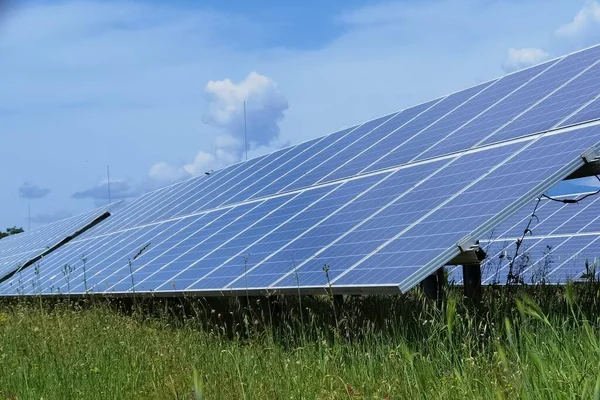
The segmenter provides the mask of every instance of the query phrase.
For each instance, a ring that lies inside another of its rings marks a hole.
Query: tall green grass
[[[112,303],[25,301],[5,303],[0,306],[0,397],[15,399],[73,399],[286,399],[521,398],[600,398],[600,338],[597,291],[570,287],[566,289],[544,288],[528,293],[506,289],[488,289],[481,309],[466,307],[455,292],[440,311],[417,293],[399,297],[349,297],[340,309],[334,310],[334,302],[327,298],[287,299],[276,303],[250,297],[241,305],[232,300],[213,304],[191,300],[152,301],[134,306]]]

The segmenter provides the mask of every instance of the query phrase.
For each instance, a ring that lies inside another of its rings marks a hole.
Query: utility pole
[[[29,202],[28,207],[28,231],[32,230],[31,229],[31,205]]]

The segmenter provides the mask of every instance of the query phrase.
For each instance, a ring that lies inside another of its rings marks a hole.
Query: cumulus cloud
[[[199,151],[191,162],[183,165],[171,165],[165,162],[159,162],[150,169],[149,175],[151,179],[165,183],[199,175],[211,169],[218,169],[239,161],[243,158],[246,148],[245,140],[247,135],[249,153],[253,155],[270,151],[281,145],[279,124],[289,106],[286,98],[279,89],[277,83],[268,77],[252,71],[243,81],[235,83],[229,79],[217,81],[209,81],[205,88],[206,98],[208,105],[202,121],[208,125],[218,128],[221,133],[214,139],[212,152]],[[246,130],[244,120],[244,102],[246,109]]]
[[[575,15],[571,21],[560,26],[551,35],[550,42],[546,50],[539,48],[523,48],[519,49],[513,48],[509,49],[507,56],[501,67],[507,72],[511,72],[522,68],[540,63],[550,58],[549,53],[555,55],[562,55],[566,53],[596,44],[600,38],[600,3],[596,0],[590,1],[588,0]]]
[[[141,186],[133,184],[133,183],[127,180],[111,180],[110,185],[110,198],[112,202],[119,200],[137,197],[145,192]],[[72,198],[77,199],[91,199],[99,201],[104,200],[108,201],[109,197],[109,189],[107,181],[103,181],[92,187],[76,192],[72,195]]]
[[[38,186],[30,182],[25,182],[20,186],[19,191],[19,195],[21,198],[32,199],[40,199],[48,195],[51,189]]]
[[[524,48],[520,49],[510,48],[508,51],[507,56],[502,65],[503,70],[508,73],[531,66],[532,65],[538,64],[550,58],[549,54],[540,48]]]
[[[578,13],[574,17],[572,21],[558,28],[555,33],[557,37],[570,39],[578,41],[586,41],[591,38],[597,39],[600,32],[600,4],[596,1],[588,1]]]

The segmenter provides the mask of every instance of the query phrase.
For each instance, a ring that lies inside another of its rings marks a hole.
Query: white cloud
[[[572,21],[559,27],[555,32],[556,36],[576,40],[585,40],[591,36],[593,36],[597,39],[600,32],[600,4],[596,1],[587,1],[583,7],[575,16]]]
[[[541,49],[537,48],[526,48],[520,49],[510,48],[502,67],[507,73],[528,67],[542,62],[550,58],[549,54]]]
[[[248,137],[251,147],[269,144],[272,140],[277,139],[280,132],[279,123],[284,118],[284,113],[288,108],[288,101],[280,91],[276,83],[271,79],[256,72],[251,72],[245,79],[237,84],[228,79],[208,82],[205,89],[209,104],[203,120],[208,124],[223,130],[227,137],[221,138],[218,142],[225,143],[224,147],[231,148],[233,143],[238,149],[244,142],[244,101],[246,105],[246,116]]]
[[[246,135],[248,139],[248,151],[254,156],[274,150],[281,144],[279,123],[281,122],[288,107],[288,101],[280,91],[276,82],[268,77],[252,71],[242,82],[235,83],[228,79],[217,81],[209,81],[205,88],[208,104],[203,120],[207,124],[217,128],[222,132],[214,138],[212,152],[199,151],[191,162],[183,165],[172,165],[165,162],[159,162],[152,167],[149,174],[151,179],[161,182],[173,182],[187,177],[200,175],[209,170],[216,170],[241,160],[244,156]],[[244,101],[246,108],[246,130],[244,118]]]

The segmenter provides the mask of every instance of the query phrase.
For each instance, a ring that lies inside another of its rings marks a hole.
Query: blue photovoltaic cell
[[[185,215],[196,212],[202,209],[215,198],[221,194],[226,192],[237,185],[251,179],[264,168],[268,168],[271,163],[284,153],[290,150],[289,149],[280,150],[257,158],[255,163],[251,163],[252,159],[242,164],[240,168],[236,172],[235,176],[219,184],[212,185],[211,187],[201,191],[202,195],[195,202],[186,204],[186,207],[178,211],[177,216]]]
[[[411,190],[406,191],[404,195],[390,206],[380,212],[375,216],[365,221],[358,227],[332,246],[325,250],[312,260],[297,270],[297,278],[302,286],[319,286],[327,283],[321,267],[326,263],[329,267],[329,276],[333,280],[364,257],[370,254],[389,240],[440,204],[449,199],[452,195],[474,179],[489,170],[490,166],[500,162],[517,149],[524,145],[519,144],[466,155],[452,160],[446,160],[435,166],[430,166],[430,173],[438,172],[423,183]],[[279,287],[295,286],[296,277],[289,277],[274,286]],[[430,164],[425,164],[417,168],[426,168]]]
[[[419,159],[426,159],[463,150],[472,146],[506,122],[508,117],[505,113],[507,108],[520,101],[527,94],[528,83],[556,63],[556,60],[513,73],[502,78],[482,94],[481,98],[487,95],[497,94],[494,105],[471,120],[464,120],[464,125],[453,131],[448,131],[448,136],[437,142],[432,141],[432,146],[419,155]]]
[[[344,275],[336,284],[349,285],[360,283],[371,284],[381,284],[387,282],[397,282],[404,289],[410,289],[404,283],[424,265],[423,260],[431,260],[445,249],[450,248],[462,238],[476,229],[522,196],[537,183],[546,179],[559,168],[577,157],[583,151],[600,142],[600,127],[592,127],[541,138],[496,169],[484,178],[454,198],[447,204],[437,210],[407,232],[387,245],[363,263]],[[532,158],[536,160],[535,165],[531,165]]]
[[[530,110],[516,119],[491,137],[486,143],[506,140],[551,129],[578,109],[595,98],[600,91],[600,64],[595,64],[572,81],[568,83]]]
[[[244,257],[247,248],[286,221],[337,187],[338,186],[328,186],[300,193],[291,197],[284,203],[273,209],[271,213],[231,238],[226,243],[221,244],[199,259],[177,273],[160,286],[157,290],[172,291],[174,286],[178,288],[187,288],[195,282],[201,279],[210,281],[210,275],[219,267],[228,261],[232,261],[244,264]]]
[[[368,152],[378,143],[391,135],[397,136],[403,134],[398,130],[418,118],[426,111],[443,99],[437,99],[432,101],[409,108],[399,113],[391,120],[387,123],[373,130],[370,134],[365,136],[338,155],[332,160],[338,165],[332,165],[336,168],[324,175],[321,175],[319,182],[326,182],[353,176],[360,172],[365,166],[356,160],[363,154]],[[402,133],[408,134],[408,130]]]
[[[222,205],[229,204],[234,204],[246,200],[272,182],[294,166],[305,160],[304,158],[307,154],[311,154],[312,149],[316,148],[322,138],[318,138],[300,144],[294,147],[290,152],[286,154],[285,160],[281,160],[278,164],[245,186],[234,195],[228,198],[222,202]]]
[[[280,279],[297,284],[296,276],[292,270],[299,267],[312,256],[326,246],[341,238],[344,234],[394,200],[403,193],[432,174],[445,163],[435,162],[428,164],[400,170],[373,185],[358,198],[343,208],[316,227],[307,235],[298,239],[247,274],[249,287],[264,286],[268,286]],[[236,287],[240,285],[239,280]]]
[[[17,274],[9,281],[0,284],[0,293],[7,294],[23,293],[27,294],[50,293],[68,293],[71,283],[75,284],[93,282],[94,265],[102,265],[112,258],[126,259],[134,256],[133,252],[141,247],[147,238],[146,233],[157,227],[144,227],[107,236],[102,236],[83,241],[72,242],[62,247],[45,258],[37,271],[30,267]],[[131,252],[122,254],[113,251],[118,244],[131,243]],[[90,263],[91,270],[83,263],[84,258]],[[173,224],[159,224],[163,228],[167,228]]]
[[[251,196],[252,199],[261,197],[276,193],[292,182],[304,173],[298,173],[298,170],[307,171],[307,164],[315,166],[313,158],[326,151],[330,152],[329,148],[336,145],[336,144],[354,130],[359,128],[361,126],[356,126],[354,127],[345,129],[341,131],[333,133],[321,139],[317,148],[304,155],[290,164],[287,171],[281,173],[277,179],[264,186],[263,188]]]
[[[362,157],[360,157],[363,168],[360,172],[372,171],[402,164],[410,161],[415,154],[403,152],[404,145],[410,147],[413,138],[431,125],[440,121],[449,113],[458,108],[471,98],[486,90],[491,85],[497,81],[490,81],[451,95],[444,99],[422,115],[421,117],[399,130],[400,134],[393,135],[380,142]]]
[[[429,149],[433,148],[447,136],[452,137],[453,133],[468,122],[480,115],[501,99],[528,81],[533,75],[538,73],[539,69],[531,69],[499,79],[477,95],[473,97],[449,114],[445,116],[432,125],[422,131],[408,142],[394,151],[374,165],[371,169],[379,169],[395,165],[401,162],[425,159],[431,157],[425,154]]]
[[[427,154],[429,157],[461,150],[482,143],[491,143],[496,141],[494,133],[505,125],[510,123],[522,114],[595,62],[600,58],[600,46],[586,52],[576,53],[556,61],[551,61],[541,66],[534,67],[542,72],[528,83],[490,109],[454,134]],[[485,138],[492,135],[489,139]]]
[[[235,268],[227,268],[226,264],[217,273],[212,275],[215,279],[218,275],[222,279],[224,288],[254,286],[264,287],[274,280],[271,275],[265,271],[266,263],[280,256],[281,266],[290,270],[296,263],[302,261],[302,254],[290,254],[289,252],[297,241],[303,238],[315,237],[316,233],[315,228],[337,213],[341,208],[384,178],[385,174],[379,174],[344,183],[336,190],[296,215],[293,219],[280,226],[274,231],[247,249],[248,257],[247,268],[240,273],[236,273]],[[271,273],[277,274],[277,269]],[[327,243],[321,243],[322,247]]]
[[[288,154],[292,148],[288,148],[286,149],[277,151],[266,157],[264,162],[258,167],[256,166],[245,175],[236,177],[235,182],[224,187],[219,187],[218,191],[216,191],[208,198],[204,201],[202,205],[191,211],[196,212],[200,210],[205,210],[217,207],[234,194],[239,192],[275,169],[288,158],[291,158]]]
[[[258,223],[270,213],[276,210],[295,196],[290,195],[275,198],[261,202],[251,203],[254,207],[217,231],[204,234],[201,230],[193,240],[187,239],[173,247],[168,251],[152,259],[143,259],[143,264],[134,271],[135,289],[139,291],[152,290],[164,285],[170,290],[181,290],[186,288],[177,286],[175,276],[196,262],[208,256],[223,246],[238,235]],[[120,281],[110,286],[109,291],[120,290],[127,285]]]
[[[334,156],[362,137],[369,134],[373,130],[379,127],[387,121],[394,117],[394,113],[365,123],[356,129],[350,132],[331,146],[325,149],[309,159],[295,170],[286,176],[285,182],[290,182],[278,192],[282,192],[310,186],[314,181],[319,179],[312,171],[318,168],[321,164],[326,162],[329,158]],[[334,170],[331,165],[329,171]]]
[[[123,205],[107,220],[49,254],[35,266],[22,270],[0,284],[0,294],[113,293],[159,293],[193,291],[212,293],[258,289],[385,287],[410,288],[456,251],[458,241],[469,235],[478,236],[489,252],[483,267],[486,282],[506,280],[508,255],[530,219],[535,205],[532,201],[518,210],[516,206],[557,180],[556,172],[575,164],[581,153],[600,142],[600,125],[591,124],[542,135],[534,134],[599,118],[600,45],[359,125],[150,192]],[[529,265],[520,272],[523,280],[553,282],[581,277],[581,258],[595,257],[600,229],[600,196],[574,206],[545,200],[538,204],[535,223],[526,240]],[[70,224],[52,225],[38,231],[0,241],[0,275],[13,273],[16,266],[59,240],[92,214],[85,214]],[[460,268],[453,268],[451,277],[460,280]],[[488,145],[526,136],[520,140]],[[497,227],[491,222],[504,219]]]
[[[117,209],[117,205],[106,208],[96,209],[78,216],[73,217],[54,222],[44,226],[34,228],[30,231],[23,233],[6,237],[0,240],[0,278],[1,278],[13,272],[26,263],[67,237],[76,233],[104,213],[108,208]]]
[[[188,287],[188,290],[217,289],[222,288],[227,289],[227,284],[239,277],[247,270],[251,269],[255,264],[280,248],[285,244],[329,214],[339,208],[340,204],[357,195],[345,185],[332,188],[327,187],[328,191],[324,193],[315,193],[305,192],[305,196],[309,195],[313,198],[290,219],[282,222],[271,229],[259,238],[255,238],[242,252],[245,256],[231,258],[214,269]]]
[[[390,134],[406,124],[418,115],[440,101],[440,99],[427,103],[402,111],[367,133],[363,135],[358,136],[355,141],[351,143],[305,175],[300,179],[290,186],[290,188],[299,187],[313,184],[317,182],[324,182],[351,176],[358,172],[358,169],[350,175],[348,170],[343,171],[339,170],[337,174],[332,173],[346,161],[351,159],[372,145]]]
[[[186,218],[182,221],[186,226],[168,239],[148,248],[130,269],[128,263],[123,263],[119,266],[103,273],[103,279],[97,284],[106,291],[117,291],[126,292],[132,288],[132,282],[140,282],[148,276],[152,269],[147,268],[146,264],[160,259],[162,263],[166,264],[176,259],[180,252],[184,252],[188,246],[192,246],[215,234],[252,210],[261,203],[240,205],[240,206],[208,213],[202,218],[197,219],[191,218]],[[154,264],[154,268],[161,268],[160,264]],[[155,289],[151,287],[147,290]]]
[[[600,118],[600,99],[597,94],[595,100],[591,102],[564,122],[559,125],[561,126],[567,126],[596,120]]]

